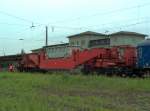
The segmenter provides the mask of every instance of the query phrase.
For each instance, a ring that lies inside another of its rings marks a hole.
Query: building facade
[[[56,58],[63,57],[67,57],[71,54],[73,49],[75,50],[78,49],[82,50],[86,49],[97,48],[109,48],[113,46],[128,45],[135,46],[144,40],[145,40],[146,35],[138,33],[132,32],[123,31],[114,33],[108,35],[100,33],[88,31],[86,32],[85,32],[74,35],[68,37],[69,41],[69,43],[61,44],[52,45],[44,47],[45,51],[46,49],[46,53],[49,58]],[[32,50],[32,52],[38,53],[39,51],[43,49],[43,48],[39,48],[41,49]]]
[[[108,46],[108,48],[113,46],[126,45],[137,46],[141,41],[145,40],[146,35],[144,34],[142,34],[134,32],[122,31],[106,35],[106,34],[99,33],[88,31],[86,32],[85,32],[78,34],[67,37],[69,38],[69,45],[72,46],[80,46],[82,50],[83,49],[98,48],[105,47],[103,48],[107,48]]]
[[[69,45],[72,46],[80,46],[81,49],[85,49],[92,48],[94,45],[94,41],[90,44],[90,41],[94,40],[103,40],[108,38],[105,34],[99,33],[89,31],[85,32],[78,34],[67,37],[69,38]],[[107,47],[107,44],[103,43],[104,44],[100,44],[99,47]]]
[[[109,35],[108,35],[110,39],[110,46],[115,46],[124,45],[128,45],[135,46],[136,48],[137,44],[138,44],[142,42],[144,39],[145,41],[145,38],[147,35],[134,32],[121,31],[119,32],[113,33]]]
[[[67,42],[66,44],[62,44],[52,45],[44,47],[46,51],[47,57],[50,58],[54,58],[65,57],[69,55],[69,45]]]

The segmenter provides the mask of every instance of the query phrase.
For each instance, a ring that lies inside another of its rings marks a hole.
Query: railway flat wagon
[[[99,74],[110,74],[108,75],[114,74],[112,73],[118,74],[123,71],[124,72],[131,72],[131,69],[135,66],[136,62],[136,49],[135,47],[127,46],[116,46],[118,47],[106,48],[97,48],[81,50],[77,49],[72,49],[74,50],[70,51],[69,50],[70,54],[64,57],[49,58],[47,55],[46,49],[43,49],[41,52],[37,53],[25,54],[20,64],[19,70],[24,71],[62,71],[77,72],[75,71],[83,72],[87,74],[93,72],[95,72]]]

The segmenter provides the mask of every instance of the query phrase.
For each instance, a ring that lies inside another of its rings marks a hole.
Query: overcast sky
[[[150,35],[149,29],[150,31],[150,16],[149,12],[150,6],[150,0],[0,0],[0,55],[4,55],[4,53],[7,55],[20,53],[20,51],[23,47],[26,52],[28,52],[32,49],[41,48],[45,43],[45,26],[48,25],[49,29],[49,45],[64,42],[68,42],[67,36],[70,35],[90,30],[102,33],[106,32],[110,33],[124,30],[125,31],[134,31]],[[32,22],[35,27],[31,28]]]

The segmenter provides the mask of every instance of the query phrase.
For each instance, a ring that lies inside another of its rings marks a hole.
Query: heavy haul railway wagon
[[[101,73],[106,74],[110,74],[114,73],[118,74],[121,72],[130,72],[133,67],[135,67],[136,61],[136,49],[135,47],[127,46],[116,46],[118,47],[106,48],[100,48],[86,49],[81,51],[78,49],[73,49],[70,54],[65,57],[49,58],[45,49],[38,53],[33,53],[24,55],[20,64],[19,70],[24,71],[68,71],[72,72],[77,71],[82,71],[85,73],[96,72],[100,74]]]

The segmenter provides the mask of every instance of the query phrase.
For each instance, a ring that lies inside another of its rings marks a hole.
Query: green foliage
[[[41,74],[19,73],[15,73],[1,72],[0,75],[0,111],[145,111],[150,109],[150,78],[145,79],[135,78],[122,78],[114,77],[92,76],[77,75],[61,74]]]

